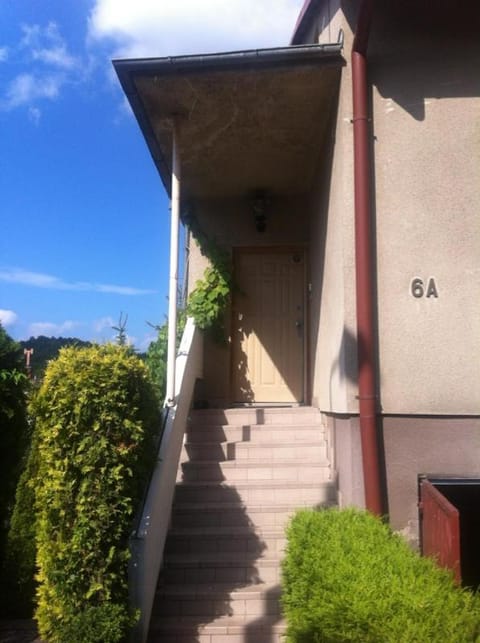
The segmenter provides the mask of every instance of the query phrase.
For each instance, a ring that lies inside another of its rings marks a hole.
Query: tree
[[[28,381],[24,367],[22,349],[6,332],[0,324],[0,546],[1,558],[0,563],[4,566],[4,558],[6,535],[8,531],[17,482],[20,474],[24,454],[28,444],[29,432],[26,409]],[[0,604],[4,604],[3,597],[0,597]],[[2,592],[6,590],[3,584]]]
[[[125,346],[127,342],[127,338],[126,325],[128,319],[128,315],[125,315],[125,317],[123,320],[123,312],[121,312],[119,319],[118,326],[112,326],[112,329],[117,331],[116,340],[118,345]]]
[[[42,379],[47,363],[57,357],[60,349],[65,346],[89,347],[92,343],[76,338],[71,338],[39,336],[37,337],[31,337],[27,340],[18,342],[22,349],[33,349],[33,353],[31,361],[32,374],[35,379]]]
[[[157,331],[157,338],[148,346],[146,357],[146,363],[155,386],[159,398],[163,403],[166,393],[166,381],[167,359],[168,337],[168,319],[161,325],[152,325]],[[186,314],[184,309],[177,311],[177,330],[176,345],[179,346],[185,325],[186,319]]]

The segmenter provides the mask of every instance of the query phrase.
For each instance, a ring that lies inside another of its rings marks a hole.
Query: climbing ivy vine
[[[194,290],[190,294],[187,306],[187,314],[193,317],[197,326],[201,329],[209,331],[214,339],[218,341],[225,340],[224,313],[229,302],[233,279],[230,254],[215,241],[208,237],[201,228],[196,218],[190,214],[186,222],[203,255],[209,260],[210,264],[204,272],[203,279],[197,280]]]

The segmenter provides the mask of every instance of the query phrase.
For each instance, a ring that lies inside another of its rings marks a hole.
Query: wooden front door
[[[232,353],[233,359],[233,401],[241,403],[296,403],[304,401],[305,305],[305,254],[303,249],[256,249],[236,251],[234,259],[235,289],[233,301]]]

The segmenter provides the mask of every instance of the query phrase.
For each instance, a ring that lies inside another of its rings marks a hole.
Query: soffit
[[[271,67],[249,65],[245,68],[225,69],[183,69],[173,74],[169,68],[165,73],[143,73],[137,67],[128,84],[122,81],[165,186],[169,192],[172,161],[172,115],[179,124],[178,136],[181,165],[182,195],[187,198],[217,198],[243,195],[256,189],[263,189],[273,194],[293,194],[306,192],[310,187],[321,155],[330,115],[335,103],[342,59],[338,56],[335,60],[317,60],[313,63],[288,64]]]

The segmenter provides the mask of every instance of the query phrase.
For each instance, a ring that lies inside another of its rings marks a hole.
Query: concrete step
[[[174,528],[169,531],[165,546],[165,557],[174,554],[193,554],[237,552],[251,555],[252,560],[261,555],[268,553],[272,555],[280,555],[284,550],[286,540],[284,529],[279,527],[273,527],[257,528],[252,526],[244,527],[230,527],[222,527]]]
[[[286,460],[273,463],[266,463],[259,461],[246,461],[238,462],[234,461],[220,462],[184,462],[178,472],[177,481],[191,482],[196,481],[225,481],[230,483],[265,480],[270,481],[278,480],[289,481],[325,481],[330,479],[330,469],[329,464],[326,460],[319,463],[311,463],[299,464]]]
[[[263,462],[273,462],[287,458],[293,461],[310,462],[317,462],[326,459],[327,455],[326,443],[319,434],[316,440],[311,442],[293,441],[278,444],[274,443],[230,442],[188,442],[184,445],[181,458],[182,462],[189,461],[215,461],[219,462],[236,460],[238,462],[248,460],[259,460]]]
[[[281,425],[277,426],[267,425],[209,425],[188,427],[186,433],[186,443],[199,443],[246,442],[256,444],[264,444],[275,445],[282,444],[320,442],[324,440],[325,433],[324,427],[312,423],[299,426]]]
[[[182,617],[203,616],[207,617],[218,616],[244,617],[279,616],[281,612],[279,603],[280,589],[278,584],[259,583],[251,585],[236,587],[229,583],[217,583],[210,585],[202,583],[187,585],[183,584],[160,585],[157,590],[155,609],[153,616],[178,616]]]
[[[213,409],[195,410],[191,412],[190,419],[192,424],[200,425],[221,424],[253,424],[264,425],[273,424],[275,425],[290,424],[295,426],[301,424],[320,423],[321,414],[318,409],[311,407],[290,407],[267,407],[245,408]]]
[[[215,552],[200,554],[170,554],[165,560],[161,576],[162,582],[166,584],[193,583],[197,584],[206,583],[225,583],[244,584],[249,583],[256,584],[260,582],[267,583],[280,583],[280,556],[263,556],[252,558],[251,553],[235,552]]]
[[[221,617],[214,617],[203,623],[201,618],[189,617],[157,617],[152,622],[148,643],[268,643],[284,643],[284,637],[286,629],[286,622],[276,615],[249,618]]]
[[[317,506],[335,500],[335,486],[333,481],[299,482],[284,480],[258,482],[238,482],[234,486],[221,482],[205,482],[201,481],[187,482],[183,481],[177,484],[175,490],[174,503],[197,502],[242,502],[247,508],[251,505],[278,505],[291,504],[299,507],[306,506]]]

